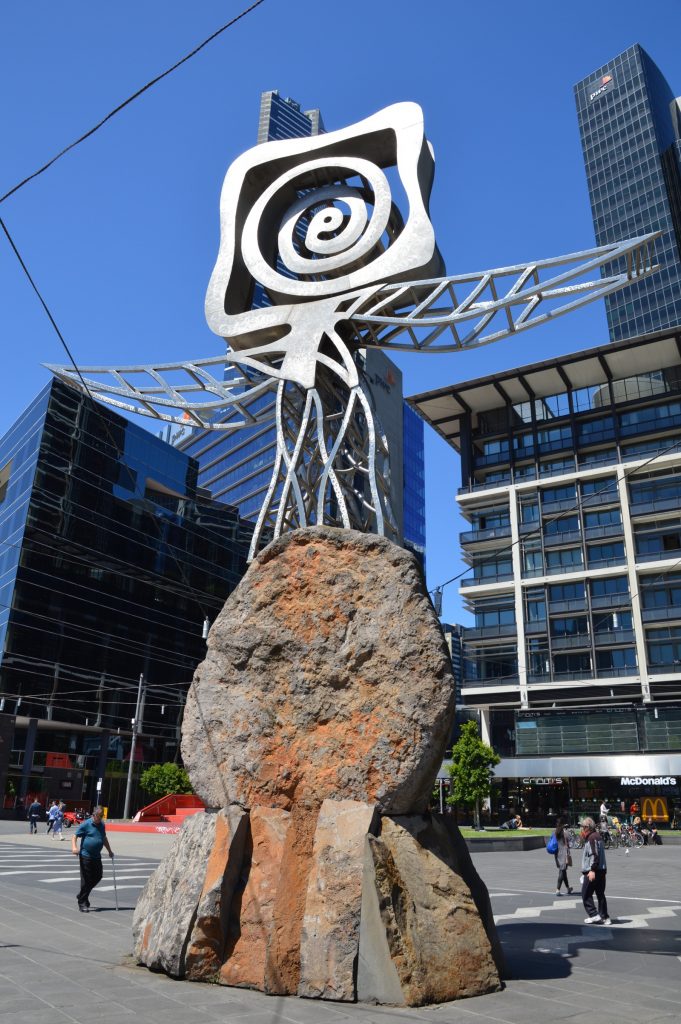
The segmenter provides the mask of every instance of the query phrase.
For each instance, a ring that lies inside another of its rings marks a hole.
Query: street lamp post
[[[138,688],[135,715],[132,721],[132,734],[128,772],[123,817],[127,819],[129,814],[131,796],[134,761],[142,698],[144,674],[140,674]]]

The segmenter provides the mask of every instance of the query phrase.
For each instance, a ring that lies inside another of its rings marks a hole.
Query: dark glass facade
[[[415,411],[405,402],[403,406],[403,525],[405,546],[410,548],[424,563],[426,539],[425,504],[424,423]]]
[[[652,231],[664,232],[656,244],[656,257],[661,266],[660,272],[605,299],[611,341],[617,341],[681,324],[681,167],[678,134],[678,111],[671,88],[647,53],[637,43],[574,86],[577,111],[597,243],[602,245]]]
[[[180,714],[185,691],[205,650],[202,628],[205,616],[212,622],[245,570],[251,527],[242,525],[237,510],[203,497],[197,489],[198,463],[150,433],[59,382],[53,380],[0,441],[0,687],[5,715],[18,716],[10,773],[16,791],[45,792],[45,770],[64,757],[79,773],[75,793],[82,783],[88,796],[103,731],[120,773],[129,742],[140,674],[144,677],[146,699],[142,716],[138,756],[143,761],[173,760],[177,756]],[[23,752],[32,729],[36,754],[22,778]],[[113,773],[103,797],[116,808],[121,796]]]

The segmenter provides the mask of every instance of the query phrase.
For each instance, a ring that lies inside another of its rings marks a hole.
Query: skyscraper
[[[204,616],[212,622],[243,575],[253,526],[242,523],[233,507],[211,501],[197,486],[197,463],[144,429],[57,380],[52,380],[0,440],[0,792],[89,801],[99,798],[117,815],[123,810],[127,768],[122,762],[130,748],[130,722],[135,712],[140,674],[144,680],[135,762],[140,766],[176,759],[182,703],[196,665],[205,657]]]
[[[391,455],[391,503],[400,539],[423,560],[425,552],[425,517],[423,423],[402,399],[402,373],[384,353],[375,349],[367,349],[363,360],[364,382],[386,437]],[[217,431],[194,431],[175,434],[175,445],[198,460],[200,467],[199,484],[210,491],[214,499],[235,505],[244,519],[256,520],[271,478],[276,452],[275,425],[261,424],[226,436]],[[281,97],[275,90],[262,93],[257,140],[258,144],[325,133],[324,124],[319,109],[304,111],[294,99]],[[258,284],[253,295],[253,308],[269,305],[269,297]],[[274,405],[274,394],[265,394],[251,406],[252,411]],[[280,265],[280,272],[289,273]]]
[[[596,238],[599,245],[661,229],[663,234],[656,244],[656,255],[661,267],[660,272],[605,299],[611,342],[681,324],[681,109],[662,73],[639,44],[635,44],[583,79],[574,88]]]

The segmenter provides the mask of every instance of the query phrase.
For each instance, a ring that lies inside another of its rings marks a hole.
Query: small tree
[[[462,804],[474,808],[474,828],[480,829],[480,802],[489,795],[493,776],[492,768],[501,760],[494,750],[481,740],[476,722],[470,721],[463,724],[459,738],[452,750],[452,763],[448,770],[451,781],[451,791],[446,801],[450,805]]]
[[[144,791],[157,798],[172,794],[184,794],[193,792],[188,775],[184,768],[172,762],[157,764],[150,767],[143,772],[140,779],[140,786]]]

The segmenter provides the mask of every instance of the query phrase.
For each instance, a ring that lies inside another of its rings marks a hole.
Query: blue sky
[[[573,84],[635,41],[641,42],[680,94],[681,70],[677,71],[681,16],[680,0],[549,3],[461,3],[450,0],[346,0],[342,5],[300,0],[266,0],[263,5],[109,123],[103,130],[5,203],[0,210],[80,364],[123,363],[220,354],[222,343],[208,330],[203,317],[204,292],[218,248],[218,194],[228,164],[256,141],[260,91],[273,88],[321,111],[328,129],[347,125],[395,101],[409,99],[421,103],[437,161],[431,213],[449,273],[484,269],[589,248],[594,241],[572,91]],[[35,2],[0,6],[1,194],[92,125],[118,103],[242,9],[246,1],[120,0],[113,5]],[[40,363],[64,361],[60,345],[5,242],[0,237],[0,436],[48,379]],[[519,338],[460,355],[401,355],[407,395],[607,341],[604,310],[600,303]],[[427,431],[428,584],[432,587],[460,570],[454,493],[459,482],[458,459],[438,437]],[[446,590],[444,612],[451,622],[461,617],[457,588]]]

